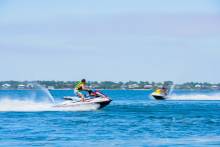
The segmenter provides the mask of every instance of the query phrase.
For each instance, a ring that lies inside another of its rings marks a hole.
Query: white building
[[[121,88],[122,89],[126,89],[127,87],[125,84],[121,85],[120,89]]]
[[[34,85],[32,84],[28,84],[27,83],[26,88],[30,88],[30,89],[34,88]]]
[[[212,89],[219,89],[219,86],[215,85],[211,86]]]
[[[2,88],[6,89],[11,87],[11,85],[6,83],[6,84],[1,85]]]
[[[21,84],[19,84],[18,87],[18,89],[24,89],[25,87],[25,85]]]
[[[54,86],[48,86],[48,89],[52,90],[55,89]]]
[[[127,86],[129,87],[127,88],[132,89],[139,88],[139,85],[137,84],[132,84]]]
[[[147,89],[152,89],[154,87],[151,85],[144,85],[144,88]]]
[[[199,84],[195,85],[195,88],[199,88],[203,87]]]

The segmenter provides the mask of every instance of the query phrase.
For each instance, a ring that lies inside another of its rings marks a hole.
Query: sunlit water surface
[[[153,91],[135,90],[107,90],[101,91],[113,99],[112,103],[103,109],[99,110],[88,107],[82,107],[69,109],[65,110],[54,108],[44,92],[39,90],[0,90],[0,146],[98,146],[102,147],[113,146],[171,146],[178,145],[197,146],[220,145],[220,91],[174,91],[173,95],[166,101],[156,101],[149,94]],[[72,91],[64,90],[55,90],[50,91],[54,98],[56,103],[61,102],[63,96],[73,95]]]

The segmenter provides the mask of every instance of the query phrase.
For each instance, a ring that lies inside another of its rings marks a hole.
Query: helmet
[[[82,79],[81,82],[86,83],[86,79]]]

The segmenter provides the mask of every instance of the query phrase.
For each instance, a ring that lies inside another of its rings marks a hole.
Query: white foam
[[[12,112],[10,111],[17,112],[31,112],[48,111],[86,111],[97,110],[98,106],[96,105],[85,105],[70,107],[62,108],[54,107],[54,104],[52,104],[48,102],[36,102],[32,100],[18,100],[7,98],[5,98],[0,100],[0,112]]]
[[[172,100],[220,100],[220,94],[212,94],[208,95],[204,94],[193,94],[179,95],[175,95],[177,94],[169,96],[169,98],[167,99]]]
[[[178,138],[173,139],[171,138],[150,138],[152,139],[147,142],[147,143],[154,146],[162,145],[166,144],[165,145],[192,145],[190,144],[199,145],[210,145],[210,143],[216,143],[220,141],[220,137],[218,136],[200,136],[198,137],[194,137]]]

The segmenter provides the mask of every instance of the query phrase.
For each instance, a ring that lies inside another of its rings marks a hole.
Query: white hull
[[[92,105],[97,105],[98,109],[100,109],[104,107],[109,104],[112,100],[108,98],[97,97],[97,98],[86,99],[84,102],[79,101],[75,101],[76,99],[76,97],[69,97],[68,96],[69,100],[65,100],[65,101],[59,104],[54,106],[55,107],[59,107],[63,108],[72,107]]]

